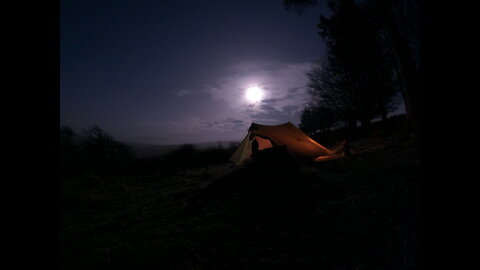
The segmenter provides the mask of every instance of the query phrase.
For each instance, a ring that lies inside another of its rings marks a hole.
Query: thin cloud
[[[187,143],[191,142],[210,141],[241,140],[252,122],[261,124],[274,125],[289,122],[299,124],[301,111],[309,95],[307,90],[308,80],[306,74],[310,68],[311,63],[243,62],[225,69],[231,74],[220,78],[216,81],[203,86],[201,92],[213,102],[225,104],[228,109],[224,110],[224,114],[217,117],[192,115],[169,121],[143,121],[140,125],[147,127],[152,138],[161,138],[163,143],[179,141]],[[245,89],[254,84],[262,88],[265,93],[264,99],[256,104],[248,103],[244,96]],[[182,89],[173,93],[180,97],[195,95],[201,96],[198,92]],[[146,137],[145,134],[135,134],[139,137]]]
[[[301,108],[308,98],[308,78],[306,74],[310,69],[311,63],[307,62],[299,63],[259,62],[250,61],[237,63],[228,69],[232,74],[228,76],[221,78],[215,83],[211,85],[205,85],[204,91],[211,95],[213,99],[226,102],[235,110],[240,114],[247,117],[241,120],[248,121],[260,120],[262,121],[279,123],[288,121],[295,122],[299,122],[300,112]],[[260,87],[264,90],[265,98],[260,104],[249,104],[243,96],[245,89],[252,85],[256,85]]]
[[[192,93],[192,91],[188,90],[179,90],[173,93],[177,96],[182,97],[183,97]]]

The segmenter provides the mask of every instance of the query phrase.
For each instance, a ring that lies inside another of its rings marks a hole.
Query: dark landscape
[[[199,150],[186,146],[158,159],[134,159],[123,165],[120,173],[100,170],[62,176],[61,189],[62,200],[61,237],[62,263],[65,269],[311,269],[414,269],[418,267],[419,174],[420,168],[418,142],[415,137],[385,133],[351,142],[351,156],[307,166],[282,167],[275,164],[251,163],[235,167],[228,159],[234,148]]]
[[[425,11],[429,9],[422,0],[210,0],[206,1],[94,0],[71,1],[60,0],[59,86],[60,264],[62,269],[186,269],[325,269],[330,270],[419,269],[426,235],[419,230],[426,211],[421,210],[420,184],[431,190],[437,185],[424,182],[426,145],[434,136],[425,136],[426,122],[439,131],[460,133],[447,118],[428,108],[430,104],[444,105],[434,99],[442,90],[426,82]],[[456,86],[445,91],[453,98],[470,89]],[[439,68],[450,71],[462,67],[443,64]],[[442,207],[442,219],[459,222],[445,213]],[[441,113],[455,111],[446,103]],[[422,226],[424,232],[432,233],[433,226]],[[438,193],[450,204],[449,193]],[[443,61],[449,51],[436,57]],[[451,139],[441,143],[459,144]],[[435,75],[437,83],[445,79]],[[438,234],[440,242],[446,235]]]

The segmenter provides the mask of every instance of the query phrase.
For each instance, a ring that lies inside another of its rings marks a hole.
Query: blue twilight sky
[[[61,0],[60,28],[60,124],[70,126],[78,131],[96,124],[118,139],[127,142],[163,144],[193,143],[224,140],[241,140],[251,122],[266,124],[278,124],[290,121],[295,124],[299,123],[300,112],[308,99],[306,92],[306,74],[311,62],[325,55],[325,45],[318,34],[317,25],[320,13],[327,10],[322,2],[306,10],[302,15],[285,9],[281,0],[221,1],[160,1],[138,0],[125,1],[79,0],[73,1]],[[260,102],[252,103],[246,99],[244,93],[247,88],[254,85],[263,89],[264,97]]]

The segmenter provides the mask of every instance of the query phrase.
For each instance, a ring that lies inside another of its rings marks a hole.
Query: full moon
[[[260,88],[256,86],[252,86],[252,87],[247,88],[245,92],[245,98],[249,101],[253,103],[257,102],[262,100],[263,96],[263,90]]]

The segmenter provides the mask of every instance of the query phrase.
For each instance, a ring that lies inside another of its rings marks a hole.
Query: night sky
[[[174,144],[240,140],[244,137],[251,122],[263,124],[280,124],[289,121],[297,125],[300,121],[300,113],[308,99],[306,91],[307,78],[305,74],[314,60],[325,56],[325,45],[319,35],[316,25],[321,12],[325,13],[325,7],[320,3],[300,14],[285,9],[281,0],[221,1],[150,1],[146,0],[117,1],[62,1],[60,19],[60,124],[69,126],[78,131],[96,124],[119,140],[126,142],[157,144]],[[263,99],[255,102],[248,100],[245,96],[246,89],[255,86],[263,90]]]

